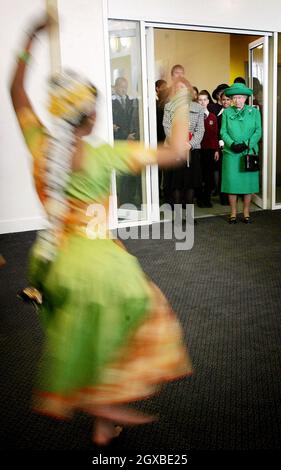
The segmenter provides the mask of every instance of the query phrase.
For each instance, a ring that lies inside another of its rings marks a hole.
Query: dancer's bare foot
[[[106,419],[102,418],[97,418],[96,421],[94,430],[93,435],[93,440],[95,444],[102,446],[109,444],[110,441],[114,438],[118,437],[122,431],[124,429],[120,426],[116,425],[110,421]]]
[[[102,406],[98,406],[91,409],[91,413],[96,417],[95,426],[93,434],[93,439],[94,443],[101,446],[106,445],[115,437],[119,436],[123,428],[116,424],[132,426],[150,423],[156,420],[156,416],[145,415],[138,411],[113,405],[106,405]]]
[[[114,433],[115,434],[114,437],[118,437],[121,433],[123,431],[123,427],[118,425],[114,425],[115,430]]]
[[[146,415],[138,411],[127,408],[120,407],[113,405],[106,405],[104,406],[100,406],[96,407],[92,410],[93,414],[97,417],[104,418],[110,421],[115,423],[119,423],[123,425],[139,425],[149,423],[155,421],[157,418],[154,416]]]

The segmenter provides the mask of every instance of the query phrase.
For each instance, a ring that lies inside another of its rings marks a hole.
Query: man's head
[[[237,77],[234,79],[234,83],[242,83],[246,85],[246,82],[244,78],[239,76],[240,77]]]
[[[127,95],[128,87],[128,82],[126,78],[124,77],[118,77],[115,82],[115,91],[117,95],[121,96],[125,96]]]
[[[173,66],[171,70],[171,79],[174,81],[180,78],[183,78],[184,76],[185,71],[183,66],[179,64],[177,64]]]

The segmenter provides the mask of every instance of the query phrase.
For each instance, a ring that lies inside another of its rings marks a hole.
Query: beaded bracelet
[[[28,51],[24,50],[19,53],[18,54],[17,56],[18,60],[23,62],[28,65],[31,59],[31,55]]]

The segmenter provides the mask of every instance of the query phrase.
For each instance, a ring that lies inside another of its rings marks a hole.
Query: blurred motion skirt
[[[91,413],[96,405],[119,404],[143,399],[156,392],[162,382],[173,380],[191,373],[191,364],[183,340],[181,328],[167,301],[159,289],[147,279],[135,257],[131,255],[112,240],[91,240],[72,234],[60,250],[56,259],[49,267],[44,264],[34,255],[30,258],[30,277],[34,286],[41,290],[43,297],[43,303],[40,307],[40,315],[45,335],[44,349],[39,364],[39,371],[34,401],[34,410],[59,418],[68,418],[77,408]]]

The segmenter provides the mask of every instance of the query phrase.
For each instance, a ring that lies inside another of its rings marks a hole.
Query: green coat
[[[230,194],[252,194],[259,192],[259,172],[246,172],[244,169],[244,156],[248,153],[259,152],[258,143],[262,135],[260,111],[256,108],[251,106],[245,105],[243,109],[239,110],[233,106],[225,109],[222,115],[221,137],[224,142],[222,169],[222,184],[221,191]],[[243,142],[247,143],[250,149],[238,154],[233,152],[230,147],[233,143],[237,144]]]

